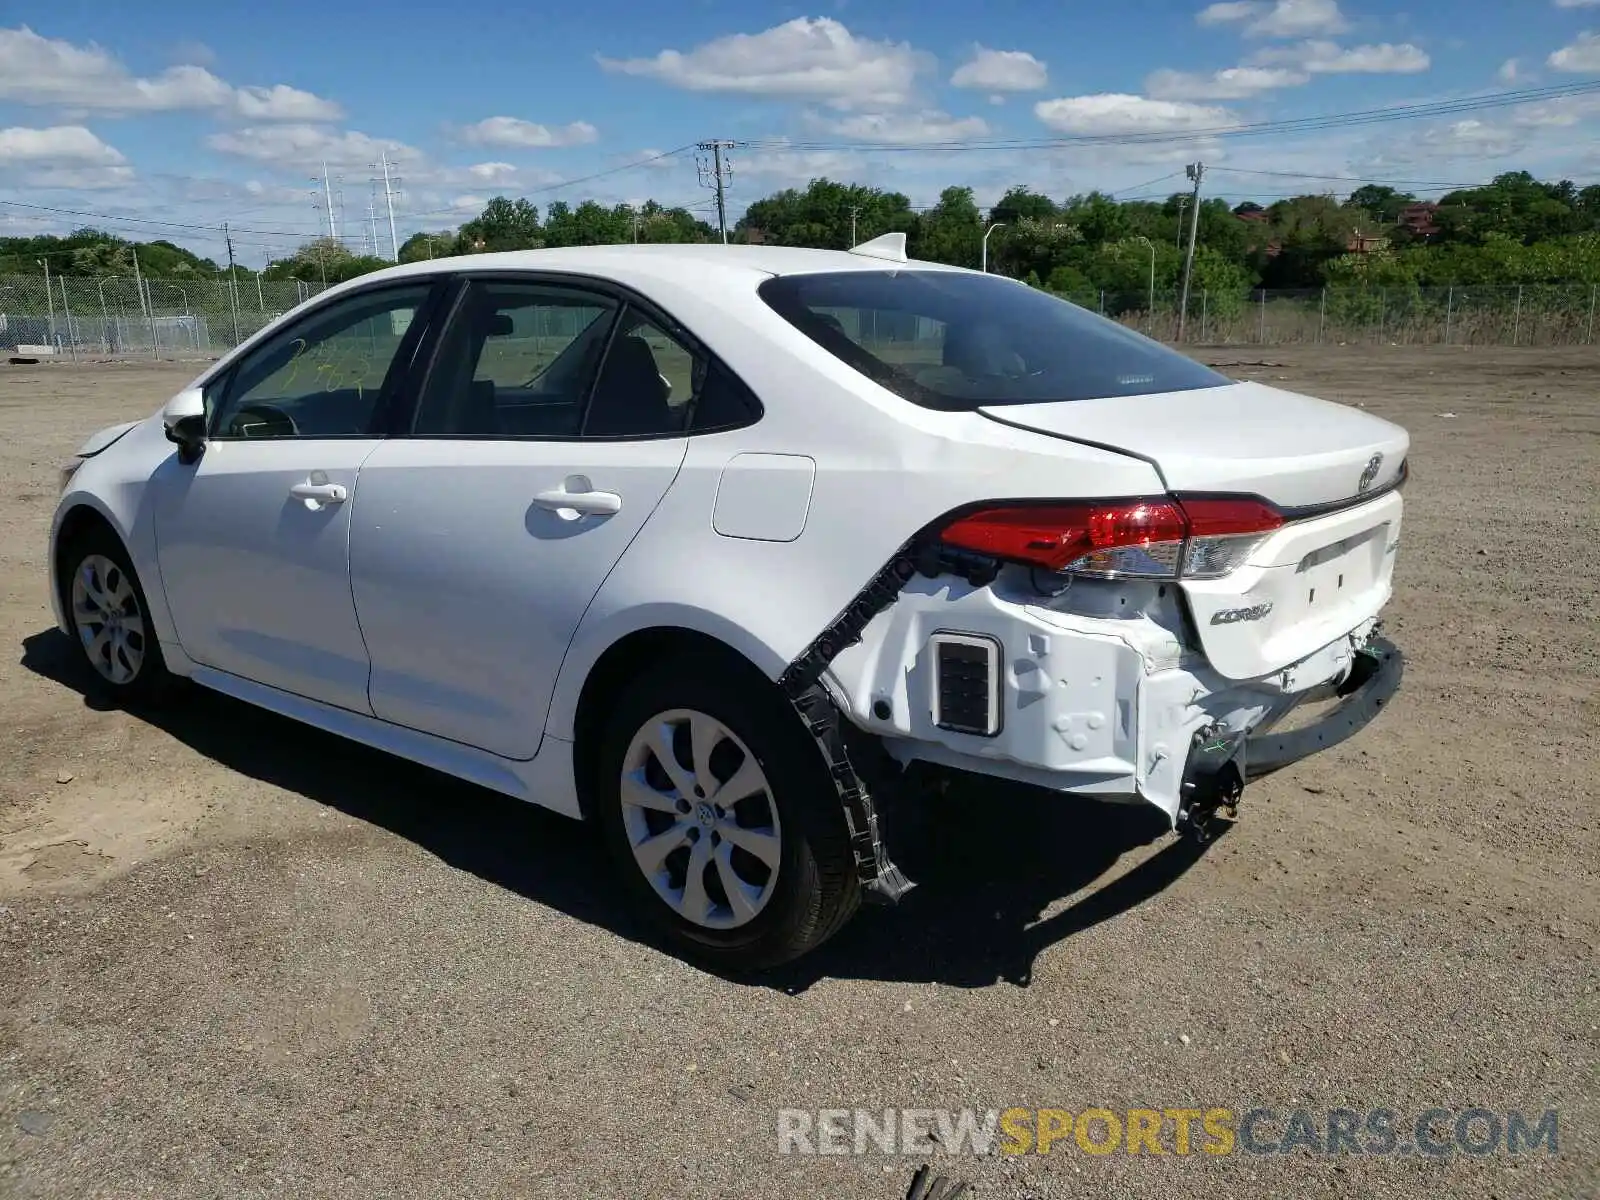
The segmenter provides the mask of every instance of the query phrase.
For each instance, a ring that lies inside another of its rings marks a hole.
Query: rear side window
[[[1059,402],[1226,386],[1228,378],[1119,324],[1039,290],[1001,277],[960,272],[872,270],[773,277],[758,290],[768,305],[827,350],[902,398],[927,408],[961,412],[989,406]]]

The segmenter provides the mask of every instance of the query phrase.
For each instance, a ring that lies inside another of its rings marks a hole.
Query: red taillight
[[[1150,498],[1125,501],[1013,505],[983,509],[958,517],[942,530],[939,538],[948,545],[1055,572],[1114,576],[1171,577],[1214,577],[1234,569],[1262,536],[1284,524],[1282,514],[1264,502],[1251,498],[1212,498],[1185,500]]]

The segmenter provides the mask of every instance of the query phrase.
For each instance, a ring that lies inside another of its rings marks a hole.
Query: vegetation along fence
[[[1332,288],[1290,291],[1218,291],[1201,289],[1191,292],[1182,338],[1187,343],[1297,344],[1308,343],[1357,345],[1400,344],[1561,346],[1594,343],[1600,287],[1588,284],[1558,285],[1356,288]],[[1177,340],[1180,297],[1168,292],[1065,293],[1065,298],[1164,340]]]
[[[1297,291],[1193,289],[1180,340],[1190,344],[1403,344],[1556,346],[1594,344],[1600,286],[1575,284],[1477,287],[1337,288]],[[0,350],[25,347],[63,359],[208,357],[220,354],[322,289],[301,281],[191,279],[183,281],[52,276],[47,287],[43,276],[0,276]],[[1165,341],[1179,341],[1178,296],[1172,292],[1143,290],[1062,293],[1066,299]]]

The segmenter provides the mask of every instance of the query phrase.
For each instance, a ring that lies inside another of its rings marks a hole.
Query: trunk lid
[[[1296,691],[1320,681],[1310,677],[1349,660],[1351,633],[1367,630],[1390,597],[1402,508],[1400,492],[1387,488],[1397,479],[1410,446],[1405,429],[1361,410],[1255,383],[1234,383],[1225,387],[1100,400],[999,406],[979,410],[992,419],[1058,437],[1120,451],[1151,462],[1171,492],[1254,494],[1281,508],[1289,522],[1254,548],[1246,562],[1221,578],[1182,580],[1202,649],[1215,671],[1236,681],[1281,676],[1282,687]]]
[[[984,416],[1010,425],[1126,453],[1153,463],[1173,493],[1226,492],[1256,494],[1285,509],[1334,504],[1381,491],[1396,479],[1410,445],[1405,429],[1359,409],[1256,383],[1242,382],[1220,387],[1146,395],[1053,403],[1011,404],[979,408]]]

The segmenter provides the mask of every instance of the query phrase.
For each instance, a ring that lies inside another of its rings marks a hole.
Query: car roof
[[[615,244],[460,255],[403,264],[361,276],[327,291],[327,295],[364,285],[458,271],[529,272],[547,271],[596,276],[624,284],[666,283],[692,287],[743,285],[744,290],[771,276],[828,272],[908,270],[963,271],[945,264],[915,260],[901,261],[840,250],[714,243],[710,244]]]

